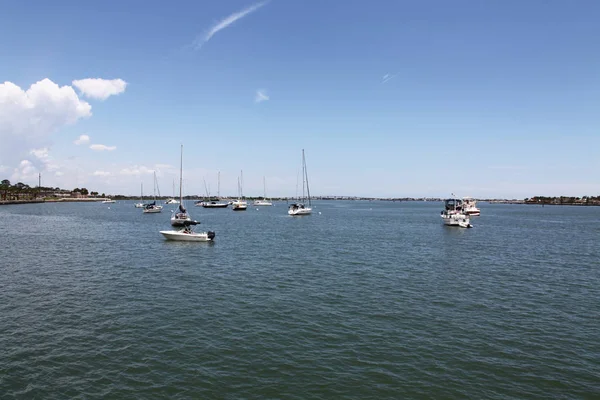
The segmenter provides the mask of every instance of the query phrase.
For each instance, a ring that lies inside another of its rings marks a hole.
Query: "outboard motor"
[[[214,240],[214,239],[216,235],[214,231],[209,231],[207,232],[207,236],[210,240]]]

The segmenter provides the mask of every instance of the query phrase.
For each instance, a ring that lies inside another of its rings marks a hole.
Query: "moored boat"
[[[470,222],[469,216],[464,213],[463,206],[463,201],[459,199],[454,198],[450,199],[446,199],[444,203],[445,209],[441,212],[441,216],[445,226],[453,226],[465,228],[471,228],[473,227]]]

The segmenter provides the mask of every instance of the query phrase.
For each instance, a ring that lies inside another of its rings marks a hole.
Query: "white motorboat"
[[[200,224],[196,221],[185,221],[183,229],[176,230],[160,231],[161,234],[168,240],[178,241],[195,242],[207,242],[214,241],[215,236],[215,232],[211,231],[205,232],[194,232],[190,226]]]
[[[445,209],[441,212],[441,216],[445,225],[448,226],[453,226],[465,228],[471,228],[473,227],[470,222],[469,216],[464,213],[463,206],[463,201],[459,199],[451,198],[453,199],[445,199]]]
[[[230,205],[227,203],[216,201],[211,200],[209,201],[200,201],[194,204],[197,206],[200,206],[206,208],[226,208]]]
[[[184,226],[187,221],[191,221],[191,218],[187,212],[183,204],[182,189],[182,169],[183,149],[183,145],[181,145],[180,166],[180,195],[178,211],[173,213],[171,217],[171,225],[177,227]]]
[[[241,177],[242,178],[238,177],[238,199],[234,201],[231,203],[233,212],[234,211],[243,211],[247,210],[248,205],[246,201],[243,200],[243,171],[241,171]]]
[[[463,197],[463,205],[464,213],[470,216],[479,216],[480,214],[480,210],[476,205],[477,201],[471,197]]]
[[[156,194],[157,184],[156,173],[155,170],[153,176],[154,180],[153,193],[154,201],[151,203],[143,204],[143,213],[149,214],[150,213],[158,213],[162,212],[163,207],[161,205],[157,205],[156,202]]]
[[[305,158],[304,149],[302,149],[302,174],[303,180],[302,195],[302,199],[300,202],[291,204],[288,210],[288,215],[294,216],[298,216],[309,215],[312,213],[311,200],[307,172]],[[308,207],[304,204],[307,199],[308,201]]]
[[[116,201],[109,198],[108,198],[104,200],[103,199],[102,203],[116,203]]]
[[[271,206],[274,204],[266,199],[266,186],[265,177],[263,177],[263,199],[259,200],[256,200],[253,202],[253,206]]]

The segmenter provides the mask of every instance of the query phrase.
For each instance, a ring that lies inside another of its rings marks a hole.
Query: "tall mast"
[[[184,203],[183,202],[182,195],[182,165],[183,149],[183,145],[181,145],[180,165],[180,204]]]
[[[240,194],[243,199],[243,170],[241,170],[240,183]]]
[[[154,179],[153,192],[154,201],[156,201],[156,175],[155,170],[153,174]]]
[[[220,170],[218,173],[218,190],[217,197],[220,198]]]
[[[308,199],[309,206],[311,206],[311,199],[309,187],[308,177],[306,165],[305,161],[304,150],[303,151],[303,163],[305,176]]]
[[[305,180],[306,182],[305,175],[305,162],[304,153],[304,149],[302,149],[302,168],[303,180],[302,195],[302,199],[303,203],[305,199]]]
[[[266,183],[265,176],[263,176],[263,199],[266,200]]]

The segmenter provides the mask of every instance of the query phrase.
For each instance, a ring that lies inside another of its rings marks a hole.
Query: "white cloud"
[[[86,78],[88,79],[75,80],[71,83],[85,96],[94,99],[105,100],[112,95],[117,95],[123,93],[125,90],[128,83],[121,79],[114,79],[110,80],[98,78]]]
[[[44,79],[33,84],[26,90],[10,82],[5,82],[0,85],[0,157],[5,165],[13,166],[18,164],[27,157],[31,149],[47,146],[52,135],[65,125],[73,124],[82,118],[86,118],[92,116],[90,104],[80,99],[71,86],[60,86],[48,79]]]
[[[10,180],[15,181],[31,181],[35,180],[37,183],[38,170],[31,161],[27,160],[22,160],[17,168],[15,168],[11,177]]]
[[[99,170],[97,170],[91,175],[96,176],[109,176],[111,175],[110,172]]]
[[[204,43],[208,42],[216,33],[228,27],[232,24],[241,19],[247,15],[257,10],[262,7],[268,3],[268,1],[264,1],[246,8],[238,12],[232,14],[218,22],[214,25],[204,34],[200,36],[194,41],[193,46],[196,50],[200,49]]]
[[[101,144],[93,144],[89,146],[90,148],[91,149],[97,151],[112,151],[116,149],[116,146],[109,146]]]
[[[77,145],[86,144],[90,142],[90,138],[89,136],[84,134],[85,135],[80,135],[78,139],[73,142],[73,143]]]
[[[264,89],[260,89],[256,91],[255,100],[253,100],[257,103],[268,101],[270,98]]]
[[[141,166],[135,165],[136,166],[124,168],[120,170],[120,174],[123,175],[134,175],[151,174],[155,171],[154,170],[146,167],[145,166]]]

